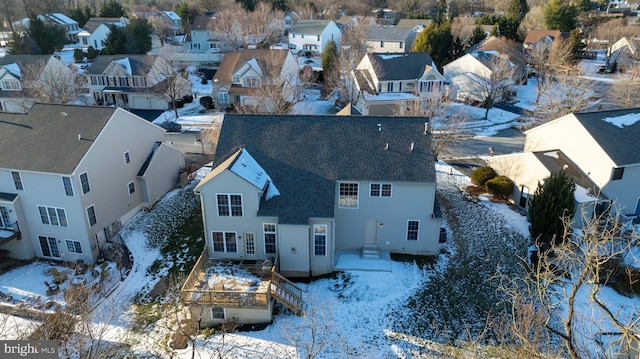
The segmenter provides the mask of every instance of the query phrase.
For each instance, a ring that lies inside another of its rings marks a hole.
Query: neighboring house
[[[577,227],[583,226],[583,213],[591,213],[598,204],[606,200],[597,191],[597,186],[560,150],[526,152],[495,156],[487,158],[488,165],[494,169],[498,174],[506,176],[514,182],[514,190],[512,196],[514,204],[528,211],[530,203],[540,183],[552,174],[562,170],[576,183],[575,199],[576,209],[574,215],[574,222]]]
[[[556,40],[563,42],[568,39],[570,34],[567,32],[562,32],[558,30],[532,30],[528,31],[523,44],[525,51],[529,51],[536,47],[543,46],[541,47],[551,48],[553,44]]]
[[[338,19],[336,20],[336,24],[341,31],[344,32],[346,28],[350,26],[354,26],[354,25],[358,24],[358,19],[356,16],[350,15],[343,15]]]
[[[410,52],[416,35],[413,29],[405,29],[387,26],[369,26],[365,40],[368,52],[381,53],[387,53]]]
[[[26,113],[36,101],[29,95],[28,90],[30,86],[28,76],[51,76],[68,77],[72,70],[54,56],[48,55],[6,55],[0,58],[0,112]]]
[[[481,103],[485,100],[483,97],[489,88],[496,87],[497,83],[508,82],[504,85],[500,84],[503,93],[496,94],[493,102],[498,102],[509,98],[512,94],[509,86],[514,84],[521,78],[520,74],[516,74],[515,69],[516,66],[509,60],[509,56],[501,54],[494,50],[487,51],[477,51],[463,56],[451,62],[443,67],[443,76],[450,85],[448,91],[448,97],[461,101],[477,102]],[[503,66],[508,66],[508,69],[499,69]],[[506,78],[495,78],[499,75]]]
[[[398,23],[400,15],[397,11],[390,9],[380,9],[372,11],[372,15],[375,17],[377,24],[382,25],[395,25]]]
[[[428,53],[422,52],[389,54],[373,53],[366,54],[356,68],[353,74],[356,87],[360,94],[355,106],[364,116],[392,116],[396,114],[399,106],[406,106],[407,102],[419,100],[425,107],[429,101],[438,100],[444,95],[445,79],[438,71],[436,65]]]
[[[78,22],[61,13],[51,13],[51,14],[38,15],[38,19],[45,21],[51,21],[65,28],[68,42],[73,43],[78,43],[78,34],[81,30],[79,27]]]
[[[129,20],[123,16],[119,18],[90,18],[86,23],[80,33],[78,33],[79,42],[82,48],[86,49],[90,46],[99,51],[103,49],[106,41],[113,27],[122,28],[129,24]]]
[[[376,258],[382,252],[401,253],[413,255],[437,255],[441,216],[436,196],[436,181],[431,137],[423,118],[329,116],[282,116],[226,115],[216,150],[217,157],[212,171],[194,188],[201,199],[207,252],[210,258],[225,259],[276,259],[283,275],[295,277],[312,277],[332,273],[339,251],[352,251]]]
[[[510,62],[514,65],[514,73],[513,80],[518,84],[526,84],[527,80],[527,61],[524,56],[524,49],[521,43],[501,37],[490,36],[478,44],[472,46],[465,50],[466,54],[481,51],[495,51],[503,55],[508,57]]]
[[[613,201],[612,213],[630,216],[640,216],[640,210],[640,168],[640,109],[625,109],[621,110],[569,114],[527,131],[523,156],[544,158],[548,161],[554,156],[565,161],[569,169],[585,178],[584,182],[575,182],[580,186],[590,191],[592,197],[600,197],[600,203],[605,199]],[[507,169],[505,173],[511,173],[517,188],[514,196],[516,203],[520,203],[521,193],[525,192],[525,198],[535,192],[534,182],[543,180],[545,176],[544,172],[527,169],[527,166],[515,165],[510,169],[508,162],[499,166]],[[521,180],[525,176],[532,176],[527,180]],[[576,198],[585,196],[578,192]],[[489,159],[492,164],[496,161]],[[523,184],[527,189],[522,189]]]
[[[609,72],[620,71],[624,72],[626,69],[630,69],[637,64],[638,53],[637,44],[624,36],[610,47],[607,53],[607,57],[606,70]]]
[[[267,83],[276,83],[282,85],[282,94],[288,100],[293,101],[297,95],[298,63],[289,50],[263,49],[246,49],[240,52],[233,52],[227,53],[212,80],[213,86],[213,98],[217,108],[222,109],[255,105],[261,95],[260,88]]]
[[[396,27],[400,29],[410,29],[418,33],[425,29],[425,28],[431,24],[432,20],[428,19],[402,19],[397,23]]]
[[[283,23],[284,27],[285,35],[288,35],[289,32],[298,21],[301,17],[294,11],[287,11],[283,19]]]
[[[141,209],[151,206],[178,183],[179,171],[184,165],[184,153],[164,143],[164,130],[153,124],[120,108],[35,104],[27,114],[0,114],[0,186],[0,249],[8,251],[9,258],[30,259],[35,257],[72,262],[95,263],[106,241],[110,240],[127,221]]]
[[[289,32],[288,38],[289,42],[289,48],[295,53],[304,53],[309,52],[313,55],[321,55],[329,41],[334,41],[339,48],[341,41],[341,32],[337,25],[331,20],[299,20]]]
[[[168,71],[173,71],[168,63],[158,56],[142,55],[98,55],[86,72],[89,89],[96,104],[109,106],[113,105],[133,109],[164,110],[168,107],[168,100],[163,92],[164,80]],[[190,84],[187,80],[180,77],[185,83],[179,87],[182,92],[179,97],[190,94],[191,90]]]
[[[233,48],[227,44],[224,35],[218,32],[214,31],[213,22],[217,20],[215,16],[199,16],[201,15],[195,17],[188,31],[183,46],[183,50],[186,52],[201,53],[214,53],[231,51]]]
[[[185,33],[182,28],[182,20],[179,15],[172,11],[137,11],[133,14],[138,18],[146,18],[149,22],[154,23],[162,23],[166,28],[170,37],[176,37]]]

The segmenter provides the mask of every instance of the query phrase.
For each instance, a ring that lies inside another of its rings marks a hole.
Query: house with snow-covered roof
[[[99,51],[103,49],[108,36],[111,32],[113,27],[122,28],[129,24],[129,20],[125,17],[115,18],[102,18],[94,17],[96,18],[91,18],[87,21],[82,29],[77,35],[80,44],[83,49],[87,49],[90,46]]]
[[[49,14],[38,15],[38,19],[45,21],[49,21],[59,25],[63,27],[66,31],[67,36],[67,40],[71,43],[78,43],[78,34],[81,30],[79,26],[78,22],[61,13],[51,13]]]
[[[165,143],[163,129],[121,108],[43,104],[37,103],[25,114],[0,113],[0,185],[0,252],[11,258],[27,260],[37,258],[92,264],[102,255],[106,244],[133,215],[142,209],[151,206],[178,183],[179,170],[184,167],[184,153]]]
[[[57,58],[49,55],[6,55],[0,58],[0,112],[26,113],[36,101],[33,94],[28,91],[34,87],[34,78],[44,77],[44,81],[36,81],[36,83],[46,82],[53,78],[60,82],[64,79],[73,80],[72,70]],[[75,87],[75,83],[69,85]]]
[[[554,167],[546,166],[558,170],[564,168],[574,179],[579,188],[575,197],[585,199],[585,203],[593,203],[591,210],[601,211],[607,209],[612,202],[611,213],[632,217],[640,216],[640,168],[640,109],[617,110],[568,114],[552,121],[526,131],[524,153],[514,158],[537,156],[537,162],[543,164],[553,161],[559,163]],[[499,168],[498,173],[506,175],[514,180],[516,187],[514,194],[515,202],[526,209],[527,198],[533,195],[537,187],[536,183],[543,180],[550,171],[534,170],[531,161],[523,162],[519,159],[514,161],[507,157],[489,159],[490,164]],[[588,195],[582,195],[585,190]]]
[[[160,56],[142,55],[124,55],[98,55],[85,74],[90,92],[96,104],[100,105],[115,106],[131,109],[154,110],[164,110],[168,108],[168,99],[164,93],[163,88],[167,73],[173,70],[167,62]],[[183,81],[184,85],[176,86],[181,92],[178,97],[189,95],[191,91],[190,82],[178,76],[178,81]]]
[[[417,33],[412,29],[393,27],[395,26],[370,26],[367,31],[365,41],[368,52],[387,53],[410,52]]]
[[[353,72],[353,80],[359,93],[358,99],[354,105],[363,115],[386,116],[391,116],[398,113],[399,108],[415,101],[419,101],[423,106],[427,106],[429,101],[440,100],[445,91],[445,79],[439,72],[430,55],[425,52],[412,52],[408,53],[372,53],[366,54]]]

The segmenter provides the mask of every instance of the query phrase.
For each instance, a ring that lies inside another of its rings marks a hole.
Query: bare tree
[[[537,117],[545,121],[557,118],[573,112],[579,112],[587,110],[591,107],[595,99],[600,99],[603,97],[598,92],[596,85],[592,80],[580,76],[581,71],[575,68],[564,73],[559,73],[554,75],[552,80],[548,80],[546,84],[547,88],[543,92],[540,98],[536,112]]]
[[[484,74],[472,74],[468,77],[469,91],[470,97],[474,98],[480,101],[486,110],[484,117],[485,121],[488,117],[489,111],[493,106],[495,102],[506,99],[511,96],[512,86],[514,85],[513,76],[515,66],[509,61],[508,57],[499,55],[492,56],[486,65],[488,69]]]
[[[261,47],[269,44],[275,39],[281,35],[284,27],[283,19],[285,15],[280,11],[272,10],[267,3],[259,3],[253,12],[246,12],[241,6],[237,3],[230,8],[224,9],[217,14],[216,18],[211,20],[214,30],[223,35],[225,41],[236,51],[242,48],[246,48],[250,45]]]
[[[176,52],[169,50],[165,50],[157,58],[153,68],[150,73],[150,77],[154,83],[154,89],[166,99],[171,105],[174,111],[176,119],[179,117],[177,106],[177,101],[185,96],[190,94],[191,88],[191,84],[187,79],[187,74],[181,69],[181,65]]]
[[[556,73],[569,68],[569,62],[571,54],[569,47],[558,38],[554,42],[551,47],[541,45],[533,47],[529,52],[529,62],[535,74],[537,88],[536,103],[538,103],[542,95],[548,88]]]
[[[262,75],[259,81],[259,84],[254,90],[249,103],[245,103],[240,110],[247,113],[278,114],[287,114],[296,103],[301,101],[299,90],[299,82],[297,70],[297,66],[291,63],[287,64],[287,61],[295,61],[288,50],[269,50],[269,54],[264,58],[258,61]],[[290,70],[295,68],[295,72]]]
[[[607,93],[607,96],[613,104],[620,108],[631,108],[637,106],[637,99],[640,98],[640,66],[636,65],[629,69],[627,69],[627,73],[625,77],[618,80],[611,85],[610,89]]]
[[[78,75],[73,65],[70,69],[60,61],[54,58],[50,59],[33,58],[26,62],[22,69],[26,93],[37,101],[45,103],[62,104],[68,103],[75,100],[78,96],[77,89],[82,86],[84,78]]]
[[[548,251],[538,253],[538,258],[524,264],[532,274],[519,276],[500,274],[496,277],[500,282],[500,287],[509,297],[513,306],[512,324],[510,328],[512,339],[536,357],[548,357],[552,351],[556,356],[563,353],[552,350],[555,339],[560,340],[560,349],[568,354],[571,358],[604,357],[610,352],[612,344],[618,347],[622,354],[629,349],[627,345],[640,336],[640,327],[637,317],[624,315],[602,297],[603,286],[619,285],[632,282],[628,269],[623,263],[622,258],[628,252],[632,243],[636,243],[639,237],[635,231],[623,232],[624,224],[616,217],[610,217],[606,214],[594,216],[585,213],[594,213],[590,210],[583,213],[584,227],[579,231],[572,231],[571,224],[565,220],[564,242]],[[598,330],[605,332],[617,331],[620,340],[616,343],[603,344],[600,352],[594,353],[593,337],[589,335]]]

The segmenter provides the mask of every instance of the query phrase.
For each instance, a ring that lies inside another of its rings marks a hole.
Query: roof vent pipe
[[[385,151],[389,149],[389,143],[386,143],[384,149]]]
[[[410,151],[413,151],[414,149],[414,142],[412,142],[410,146]]]

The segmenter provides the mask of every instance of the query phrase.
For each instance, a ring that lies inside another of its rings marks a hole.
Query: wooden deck
[[[279,301],[298,315],[302,313],[303,302],[302,297],[303,291],[277,272],[274,265],[263,267],[262,263],[245,261],[209,262],[208,253],[205,249],[197,261],[182,287],[181,294],[183,302],[187,305],[202,305],[232,308],[267,308],[272,299]],[[218,273],[221,267],[224,272],[225,266],[234,270],[241,270],[243,275],[240,279],[232,274]]]

